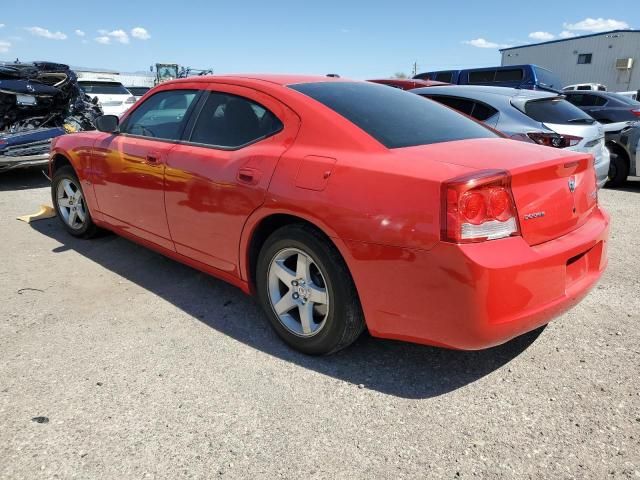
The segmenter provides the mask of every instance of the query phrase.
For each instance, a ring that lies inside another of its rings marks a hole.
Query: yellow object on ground
[[[37,213],[28,215],[20,216],[16,219],[29,223],[33,221],[55,217],[56,213],[55,209],[51,206],[47,205],[41,205],[40,209]]]

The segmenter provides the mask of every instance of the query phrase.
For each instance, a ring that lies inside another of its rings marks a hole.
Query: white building
[[[600,33],[502,49],[502,65],[535,64],[557,73],[565,86],[580,83],[599,83],[605,85],[609,91],[631,91],[640,89],[640,30],[615,30]]]

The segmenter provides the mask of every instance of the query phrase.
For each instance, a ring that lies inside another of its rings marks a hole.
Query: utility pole
[[[416,75],[417,75],[417,62],[414,61],[413,65],[412,66],[412,77]]]

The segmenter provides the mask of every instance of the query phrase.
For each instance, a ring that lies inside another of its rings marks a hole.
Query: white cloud
[[[575,33],[565,30],[563,30],[558,36],[561,38],[568,38],[575,37],[576,35]]]
[[[536,40],[543,41],[548,41],[553,39],[556,37],[551,33],[543,31],[537,31],[529,34],[529,38]]]
[[[11,46],[11,43],[9,42],[4,41],[0,41],[0,53],[7,53],[9,50]]]
[[[471,39],[473,40],[463,41],[462,43],[473,46],[473,47],[490,49],[503,48],[507,48],[511,45],[504,44],[500,44],[493,42],[488,41],[483,38]]]
[[[75,33],[76,35],[80,37],[84,37],[85,36],[85,32],[83,30],[77,29],[76,28]]]
[[[109,32],[107,35],[112,38],[116,41],[123,44],[128,44],[129,42],[129,37],[127,33],[123,30],[119,29]]]
[[[111,40],[110,37],[106,36],[100,36],[95,38],[95,41],[101,44],[109,44]]]
[[[68,36],[64,33],[59,31],[53,32],[47,29],[40,27],[35,26],[33,27],[29,27],[25,29],[33,35],[38,36],[49,39],[58,40],[65,40]]]
[[[598,19],[591,18],[587,18],[576,23],[563,23],[563,28],[570,31],[576,31],[599,32],[610,30],[623,29],[629,28],[629,24],[624,21],[612,19],[596,18]]]
[[[148,30],[142,27],[136,27],[131,30],[131,36],[138,39],[143,40],[147,40],[151,38],[151,36],[148,31]]]

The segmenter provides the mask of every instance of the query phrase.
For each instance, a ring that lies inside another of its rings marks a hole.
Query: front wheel
[[[75,172],[71,166],[63,166],[54,173],[52,180],[52,201],[58,217],[67,231],[72,235],[78,237],[88,238],[96,234],[97,228],[93,222],[82,191],[81,184]]]
[[[608,180],[606,184],[607,187],[618,187],[623,186],[627,179],[628,175],[628,166],[624,158],[620,155],[612,152],[610,156],[610,165],[608,175]]]
[[[276,332],[287,344],[304,353],[317,355],[333,353],[351,344],[364,331],[365,323],[355,286],[345,263],[335,247],[314,229],[305,225],[290,225],[277,230],[268,238],[259,255],[256,276],[256,286],[260,302]]]

